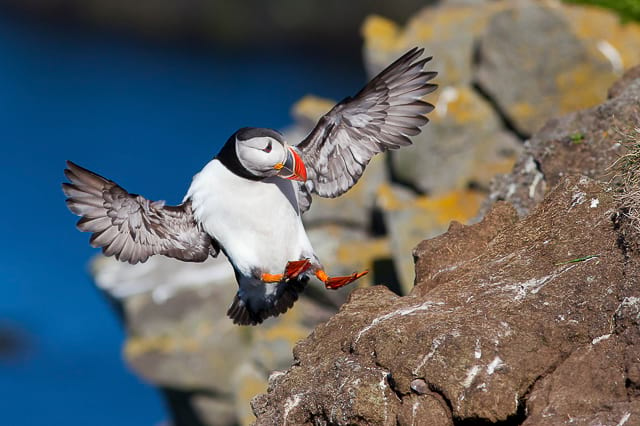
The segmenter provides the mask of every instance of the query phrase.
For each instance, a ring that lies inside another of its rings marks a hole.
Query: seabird
[[[227,313],[235,324],[255,325],[270,317],[286,312],[294,303],[313,274],[330,289],[339,288],[363,276],[367,271],[341,277],[330,277],[314,252],[300,217],[311,206],[311,194],[329,198],[337,197],[349,190],[360,178],[367,164],[375,154],[412,144],[409,137],[420,133],[420,127],[429,122],[425,115],[435,108],[421,98],[438,87],[428,82],[437,74],[423,69],[431,57],[420,59],[424,49],[413,48],[376,76],[355,96],[345,98],[322,117],[308,136],[296,145],[289,145],[278,131],[262,128],[242,128],[231,136],[216,156],[194,177],[182,204],[173,206],[128,192],[116,183],[68,161],[65,175],[69,181],[62,184],[68,208],[81,217],[77,224],[78,230],[92,233],[90,245],[101,248],[104,254],[132,264],[146,261],[150,256],[159,254],[184,261],[199,262],[223,252],[234,267],[239,289]]]

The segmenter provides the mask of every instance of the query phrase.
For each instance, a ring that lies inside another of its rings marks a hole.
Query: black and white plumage
[[[289,146],[279,132],[270,129],[244,128],[232,135],[216,157],[195,176],[182,204],[172,207],[128,192],[115,183],[70,162],[64,173],[70,182],[62,184],[69,209],[80,217],[77,228],[92,233],[91,246],[102,247],[104,253],[133,264],[146,261],[152,255],[159,254],[186,261],[200,262],[222,250],[233,266],[240,289],[227,313],[236,323],[254,325],[288,310],[293,304],[313,273],[330,288],[337,288],[359,278],[362,274],[345,277],[328,277],[313,250],[301,221],[301,215],[311,204],[310,192],[325,197],[337,197],[357,183],[372,155],[411,144],[410,136],[416,135],[428,120],[424,115],[434,108],[420,98],[436,89],[436,85],[428,83],[436,73],[423,71],[424,66],[431,58],[419,59],[424,50],[414,48],[384,70],[353,97],[343,100],[324,116],[309,135],[296,146]]]

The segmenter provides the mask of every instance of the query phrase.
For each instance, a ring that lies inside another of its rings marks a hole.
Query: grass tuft
[[[624,215],[630,219],[634,228],[640,232],[640,118],[637,126],[633,126],[625,131],[617,130],[621,137],[619,143],[623,145],[626,150],[625,154],[615,161],[611,168],[612,172],[614,173],[613,182],[617,190],[615,196],[617,202]]]

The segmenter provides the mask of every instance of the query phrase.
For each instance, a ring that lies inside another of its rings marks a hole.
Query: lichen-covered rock
[[[567,174],[580,174],[599,179],[612,179],[610,165],[625,152],[625,146],[620,142],[624,139],[623,134],[636,126],[640,111],[638,100],[640,96],[640,80],[629,77],[621,82],[616,91],[616,96],[595,107],[552,119],[525,144],[525,150],[511,173],[497,178],[493,183],[489,204],[497,200],[506,200],[513,204],[521,215],[528,213],[543,197],[547,189],[553,187]]]
[[[497,174],[510,171],[521,149],[521,145],[516,137],[505,129],[496,113],[487,102],[468,86],[448,86],[440,89],[434,113],[430,115],[431,121],[423,130],[421,134],[413,138],[413,145],[391,153],[392,163],[392,175],[398,181],[409,185],[428,195],[440,195],[452,190],[460,190],[468,187],[472,184],[482,187],[488,187],[491,179]]]
[[[609,333],[613,339],[624,336],[624,332],[611,329],[611,320],[623,306],[622,299],[639,294],[629,279],[629,273],[637,277],[637,262],[628,262],[629,255],[615,245],[620,236],[611,218],[617,207],[606,187],[585,177],[570,177],[562,180],[529,217],[519,221],[511,209],[500,206],[482,222],[462,231],[459,225],[433,242],[424,242],[416,251],[417,260],[430,259],[430,264],[423,264],[415,289],[409,297],[398,297],[381,287],[357,290],[340,312],[295,347],[295,366],[271,380],[268,393],[253,400],[258,425],[290,424],[396,424],[427,419],[432,415],[446,425],[446,406],[454,420],[525,421],[529,409],[545,410],[528,396],[541,392],[550,402],[557,400],[546,383],[559,373],[577,388],[593,383],[592,411],[583,411],[583,419],[594,420],[635,415],[636,400],[621,399],[620,383],[605,383],[612,374],[625,384],[629,373],[619,367],[618,358],[598,358],[603,380],[593,382],[591,370],[570,367],[596,348]],[[427,402],[420,406],[420,418],[408,416],[406,406],[424,392],[436,393],[446,404]],[[625,341],[625,347],[640,343],[637,333]],[[555,409],[559,414],[575,412],[571,408]],[[604,410],[613,412],[608,418]]]
[[[560,4],[548,2],[546,3],[558,11],[565,19],[566,23],[571,29],[592,51],[596,51],[610,63],[613,71],[618,75],[627,69],[640,63],[640,25],[636,22],[621,22],[619,16],[609,10],[597,6],[579,5],[564,2]]]
[[[473,53],[477,37],[483,32],[488,20],[496,11],[504,8],[504,2],[485,2],[475,5],[462,5],[449,2],[433,7],[426,7],[411,17],[404,28],[389,19],[375,15],[369,16],[364,22],[362,29],[365,45],[364,55],[366,68],[369,75],[375,75],[404,52],[414,46],[424,46],[428,55],[435,57],[432,67],[438,72],[438,83],[442,86],[467,86],[473,81]]]
[[[486,31],[480,39],[477,81],[481,88],[493,99],[504,115],[523,134],[532,134],[550,117],[595,105],[603,100],[607,89],[618,76],[611,64],[602,54],[592,50],[576,35],[561,14],[550,8],[525,1],[497,13],[491,18]],[[538,38],[531,34],[545,34]]]
[[[450,221],[455,220],[466,222],[472,219],[476,214],[484,196],[476,191],[465,190],[453,191],[436,197],[417,196],[410,191],[398,186],[385,185],[380,187],[378,195],[378,205],[384,213],[384,218],[388,235],[391,252],[403,294],[409,294],[414,286],[415,276],[413,258],[409,255],[415,246],[422,240],[433,237],[445,231]]]

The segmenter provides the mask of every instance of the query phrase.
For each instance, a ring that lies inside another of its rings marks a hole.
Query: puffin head
[[[231,137],[227,145],[233,145],[239,166],[252,176],[259,179],[276,176],[293,180],[306,181],[307,177],[305,166],[296,149],[286,144],[282,135],[275,130],[263,128],[242,128]]]

